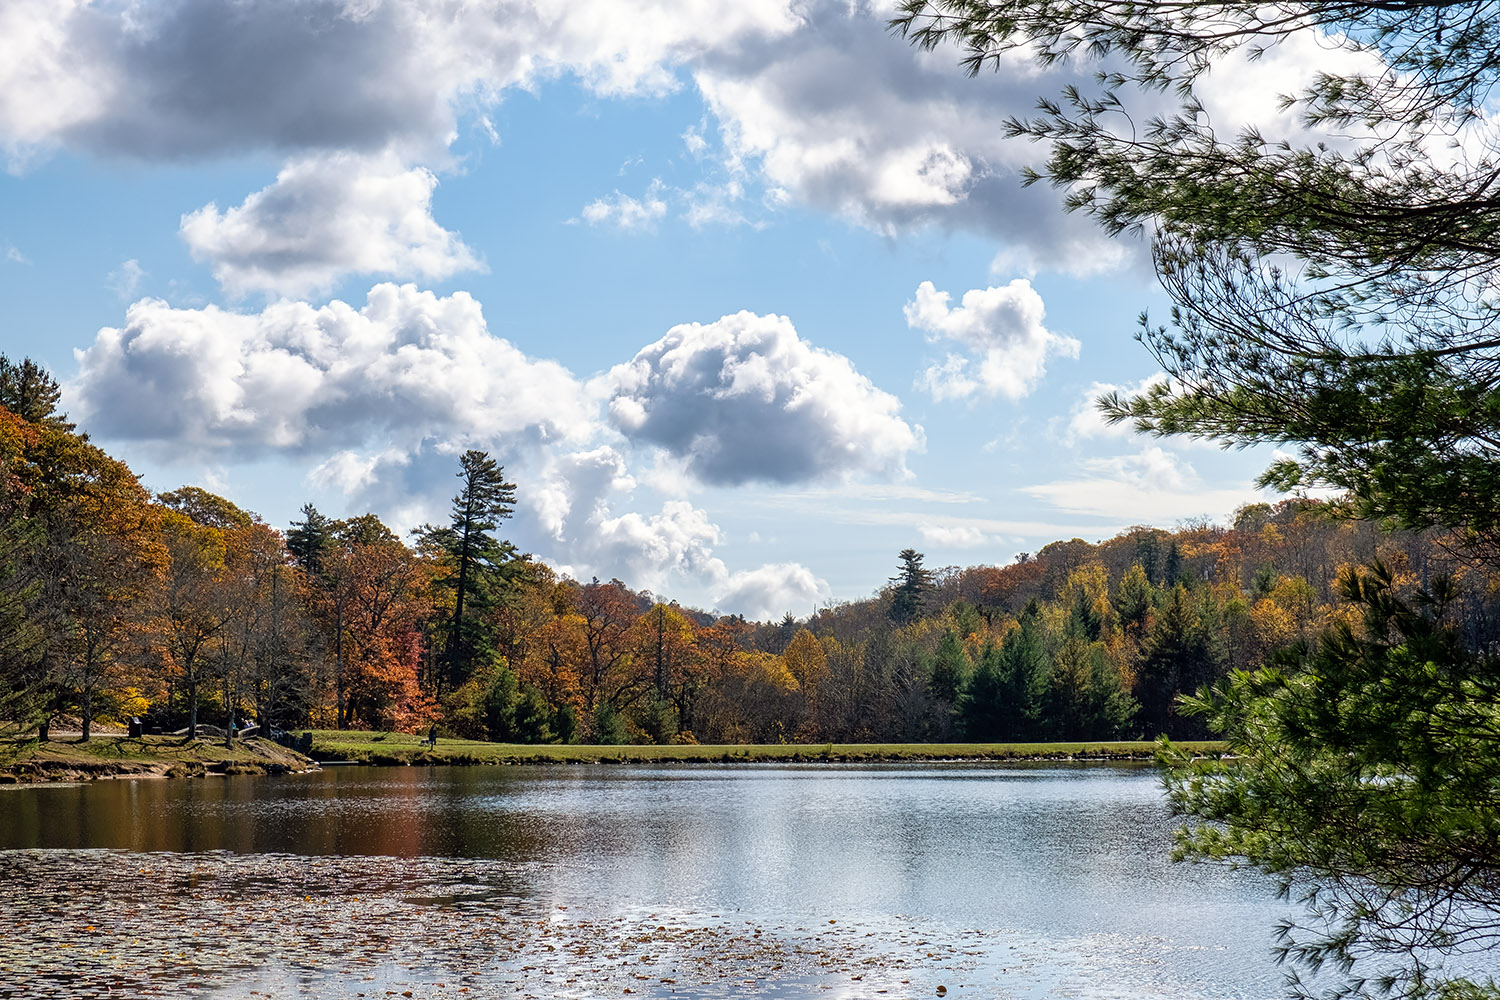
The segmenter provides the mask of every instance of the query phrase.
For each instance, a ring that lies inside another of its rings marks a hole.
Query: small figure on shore
[[[435,723],[431,726],[426,743],[429,746],[435,748],[438,736],[438,731]]]

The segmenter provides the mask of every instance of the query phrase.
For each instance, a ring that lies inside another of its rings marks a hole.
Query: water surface
[[[0,943],[0,985],[24,974],[29,997],[138,979],[161,996],[317,995],[512,996],[934,996],[940,984],[950,997],[1261,998],[1280,994],[1281,977],[1270,958],[1271,928],[1286,909],[1256,874],[1167,861],[1172,826],[1154,770],[1106,765],[809,765],[332,769],[313,775],[29,787],[0,793],[0,884],[7,884],[4,918],[18,931]]]

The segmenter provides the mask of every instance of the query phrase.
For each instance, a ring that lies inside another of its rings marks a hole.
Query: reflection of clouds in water
[[[117,782],[13,793],[45,818],[28,835],[0,813],[0,847],[48,847],[51,852],[0,852],[0,885],[11,867],[38,895],[17,897],[38,912],[78,868],[81,890],[68,913],[91,923],[98,899],[157,905],[170,914],[206,912],[229,950],[266,946],[244,914],[272,910],[277,927],[330,929],[326,943],[304,942],[313,969],[364,952],[364,927],[381,936],[370,966],[419,948],[430,926],[439,937],[428,967],[448,976],[469,966],[443,943],[501,929],[513,937],[486,939],[480,979],[555,995],[559,982],[519,976],[517,962],[558,961],[569,944],[637,940],[634,952],[615,949],[613,962],[635,961],[663,934],[656,977],[686,981],[682,969],[722,968],[740,939],[765,962],[763,996],[805,997],[811,989],[787,958],[805,947],[844,956],[849,977],[818,978],[820,985],[870,984],[866,969],[903,969],[894,992],[921,996],[930,987],[969,984],[984,996],[1261,997],[1279,994],[1279,974],[1269,959],[1270,927],[1288,910],[1255,873],[1167,862],[1172,825],[1153,770],[1048,763],[1029,766],[696,765],[344,769],[280,780],[240,779],[185,783]],[[565,959],[580,985],[616,967],[597,957]],[[60,850],[104,843],[156,854]],[[547,923],[522,941],[513,936],[538,919]],[[299,953],[265,953],[292,968]],[[45,958],[47,939],[25,944]],[[144,882],[134,868],[156,868]]]

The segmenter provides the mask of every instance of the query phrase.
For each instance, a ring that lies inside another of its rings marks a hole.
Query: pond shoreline
[[[101,733],[85,743],[63,737],[43,741],[28,739],[0,741],[0,786],[58,782],[75,782],[119,778],[179,778],[238,775],[286,774],[318,770],[318,762],[269,740],[253,737],[237,739],[232,747],[225,747],[221,739],[188,739],[164,736],[127,737],[116,733]]]
[[[415,735],[367,732],[313,731],[310,755],[314,760],[387,766],[456,766],[558,764],[669,764],[848,763],[1038,762],[1055,761],[1149,762],[1155,760],[1158,748],[1154,741],[1087,741],[1040,743],[869,743],[698,745],[520,745],[440,738],[435,747]],[[1197,754],[1224,753],[1224,744],[1215,740],[1179,744]]]
[[[1156,760],[1157,744],[1145,741],[1012,744],[846,744],[609,746],[500,744],[441,738],[435,748],[409,734],[314,731],[310,752],[305,755],[263,738],[240,739],[229,749],[219,740],[100,735],[85,744],[65,739],[0,742],[0,785],[86,781],[117,778],[174,778],[301,773],[335,765],[472,767],[574,764],[657,765],[1100,762],[1144,763]],[[1200,754],[1223,753],[1222,743],[1203,741],[1179,745]]]

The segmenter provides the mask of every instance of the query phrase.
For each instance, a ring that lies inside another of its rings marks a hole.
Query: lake
[[[334,768],[308,775],[102,782],[0,789],[0,996],[313,997],[802,997],[1258,998],[1280,996],[1283,976],[1270,957],[1273,925],[1289,911],[1258,873],[1168,861],[1172,827],[1155,771],[1145,766],[1051,764],[538,766],[503,768]]]

